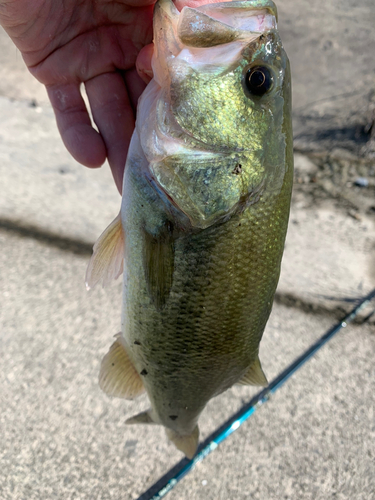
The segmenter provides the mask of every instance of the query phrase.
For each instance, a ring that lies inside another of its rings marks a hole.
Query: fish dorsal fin
[[[124,247],[124,233],[121,221],[120,213],[100,236],[93,248],[93,253],[87,268],[86,275],[86,286],[88,290],[94,287],[100,281],[102,281],[103,286],[107,285],[111,280],[116,279],[123,273]]]
[[[181,435],[173,430],[166,428],[166,432],[167,436],[174,444],[177,448],[185,454],[187,458],[192,459],[195,454],[197,450],[199,438],[199,429],[197,425],[193,431],[190,435]]]
[[[139,424],[155,424],[155,422],[152,418],[151,414],[151,410],[146,410],[126,420],[125,423],[130,425]]]
[[[121,333],[116,335],[117,339],[112,345],[102,361],[99,377],[99,386],[107,395],[127,399],[133,399],[142,394],[145,390],[140,376],[136,370],[127,353]]]
[[[171,223],[167,222],[163,229],[155,236],[145,231],[144,234],[144,263],[145,275],[149,293],[157,309],[161,309],[164,306],[169,294],[172,285],[174,268],[174,251],[173,228]]]
[[[247,385],[262,386],[266,387],[268,384],[266,377],[262,369],[259,357],[257,357],[253,364],[250,367],[246,373],[238,383],[238,385]]]
[[[179,17],[178,28],[178,32],[181,42],[190,47],[210,47],[221,44],[228,43],[238,38],[239,34],[237,30],[226,24],[218,20],[214,19],[206,14],[196,9],[184,6]]]

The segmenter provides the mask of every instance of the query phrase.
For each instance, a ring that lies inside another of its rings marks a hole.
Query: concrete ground
[[[168,443],[161,427],[126,427],[126,418],[148,407],[145,396],[134,402],[108,399],[98,388],[97,377],[100,363],[120,325],[121,282],[86,293],[83,281],[91,246],[99,234],[117,213],[120,201],[107,167],[91,172],[73,161],[61,143],[45,93],[24,68],[21,58],[2,31],[0,35],[0,278],[0,500],[78,500],[136,499],[183,456]],[[375,288],[375,150],[371,125],[375,84],[375,9],[371,0],[354,5],[346,0],[325,1],[286,0],[279,6],[281,31],[293,68],[296,176],[291,215],[282,272],[275,305],[261,344],[261,361],[269,381],[350,309],[354,300]],[[357,322],[341,332],[310,361],[263,407],[189,474],[168,496],[171,500],[281,500],[375,500],[375,314],[365,325],[360,322],[372,309],[368,308]],[[257,389],[236,387],[210,402],[200,421],[202,440],[251,397]]]

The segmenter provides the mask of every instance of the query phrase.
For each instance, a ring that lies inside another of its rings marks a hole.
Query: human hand
[[[0,0],[0,22],[22,54],[23,58],[31,73],[45,86],[56,116],[57,125],[66,148],[78,162],[92,168],[100,167],[107,157],[118,189],[121,193],[123,172],[129,143],[134,129],[137,100],[152,76],[151,65],[152,45],[148,45],[152,40],[152,17],[154,0],[32,0]],[[93,119],[99,132],[94,129],[80,91],[81,84],[85,85]],[[185,5],[195,6],[210,2],[206,0],[177,0],[176,5],[180,10]]]
[[[114,2],[110,0],[32,0],[0,0],[0,22],[20,51],[31,73],[46,86],[49,98],[54,110],[58,127],[65,146],[77,161],[89,167],[99,167],[108,158],[117,187],[121,191],[122,178],[128,146],[134,127],[136,103],[145,86],[135,67],[136,58],[141,48],[152,41],[152,16],[154,0],[127,0]],[[92,126],[80,89],[82,82],[85,86],[93,118],[97,126],[99,134]]]

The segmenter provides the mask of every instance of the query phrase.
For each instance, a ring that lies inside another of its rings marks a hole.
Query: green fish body
[[[122,331],[101,364],[100,385],[110,395],[131,398],[146,390],[152,409],[130,419],[127,423],[156,423],[164,426],[170,439],[189,457],[195,455],[198,439],[198,418],[208,401],[237,383],[267,385],[258,357],[259,344],[270,313],[279,275],[289,213],[293,168],[289,63],[276,29],[275,5],[269,0],[255,0],[207,5],[197,9],[185,8],[179,13],[169,0],[159,0],[154,13],[155,52],[153,62],[154,78],[145,91],[139,105],[136,129],[132,139],[125,171],[122,208],[119,217],[99,240],[89,267],[88,282],[93,284],[108,266],[110,278],[124,270]]]

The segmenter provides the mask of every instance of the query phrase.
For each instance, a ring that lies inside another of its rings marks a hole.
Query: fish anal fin
[[[187,458],[192,459],[197,451],[199,439],[199,429],[197,425],[193,431],[190,435],[181,435],[175,431],[170,429],[166,428],[166,432],[167,436],[174,444],[177,448],[185,454]]]
[[[102,360],[99,377],[99,386],[107,395],[127,399],[133,399],[142,394],[145,390],[142,380],[135,368],[127,353],[122,339],[121,334],[116,334],[117,340],[113,343],[108,352]]]
[[[268,383],[267,379],[262,369],[260,361],[258,355],[256,359],[245,374],[239,382],[236,383],[239,385],[247,385],[262,386],[267,387]]]
[[[101,280],[104,286],[107,285],[111,280],[116,279],[123,273],[124,247],[124,234],[120,214],[119,214],[100,236],[93,248],[93,254],[88,265],[86,273],[86,285],[87,289],[93,288]]]
[[[151,410],[147,410],[127,419],[125,423],[130,425],[139,424],[155,424],[155,423],[151,416]]]
[[[167,222],[164,228],[155,236],[145,231],[144,234],[144,263],[145,275],[149,293],[156,308],[160,310],[164,305],[169,295],[173,280],[174,264],[174,251],[173,228],[171,223]]]

